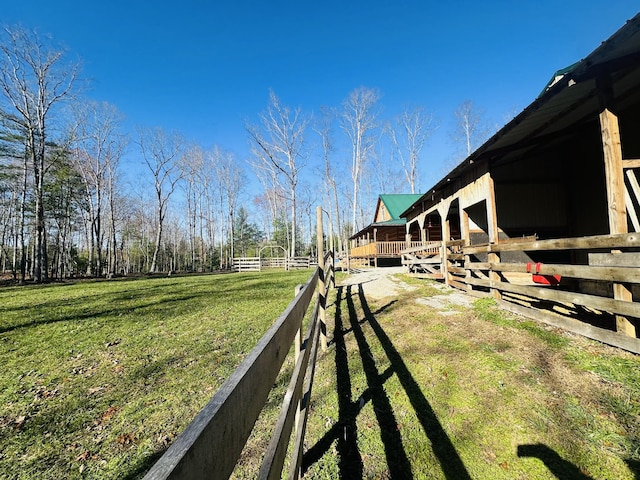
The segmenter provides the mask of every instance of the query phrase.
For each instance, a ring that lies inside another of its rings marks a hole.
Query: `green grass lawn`
[[[0,478],[48,479],[71,478],[135,478],[143,474],[210,398],[292,299],[295,285],[305,282],[312,271],[152,278],[0,288]]]
[[[333,303],[328,315],[328,328],[331,345],[318,364],[306,440],[305,467],[308,478],[517,479],[640,479],[640,357],[500,311],[491,299],[476,300],[473,309],[460,308],[456,314],[442,315],[436,310],[417,303],[416,299],[441,293],[424,282],[402,279],[420,287],[416,291],[400,293],[399,298],[375,301],[365,297],[359,286],[343,287],[334,292]]]
[[[640,357],[501,312],[491,300],[478,300],[472,309],[461,308],[447,317],[415,300],[442,293],[427,282],[403,278],[417,289],[386,300],[367,299],[359,286],[340,287],[331,293],[328,320],[329,349],[319,354],[305,445],[304,466],[307,478],[521,479],[640,479]],[[0,289],[0,478],[140,478],[210,398],[292,299],[294,286],[309,279],[309,271],[86,282]],[[255,478],[287,380],[281,375],[240,461],[233,478]]]

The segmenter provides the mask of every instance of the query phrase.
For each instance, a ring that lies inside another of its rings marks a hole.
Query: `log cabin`
[[[386,263],[395,263],[400,265],[400,251],[406,247],[405,224],[406,220],[399,215],[408,208],[422,196],[418,194],[381,194],[378,198],[372,223],[350,237],[349,257],[352,263],[363,263],[369,266],[373,263],[377,268],[379,260]],[[409,239],[409,246],[414,246],[420,244],[420,238],[416,237],[413,241]]]

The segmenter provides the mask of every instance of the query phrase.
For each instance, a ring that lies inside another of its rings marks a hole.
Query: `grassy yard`
[[[365,297],[360,285],[338,287],[329,316],[330,346],[318,366],[309,421],[305,467],[308,478],[524,479],[640,479],[640,357],[501,312],[492,300],[477,300],[473,309],[460,309],[447,317],[415,300],[440,293],[421,280],[416,291],[401,293],[398,299],[375,302]]]
[[[0,291],[0,479],[136,478],[146,471],[162,450],[178,435],[240,362],[292,299],[295,285],[307,281],[310,271],[217,275],[88,282],[4,288]]]
[[[426,282],[402,277],[402,281],[415,283],[416,290],[401,292],[396,299],[377,301],[366,298],[360,286],[343,286],[333,291],[328,312],[329,349],[319,356],[303,461],[307,479],[403,478],[430,479],[640,479],[640,357],[501,312],[490,300],[478,300],[472,309],[461,308],[446,317],[416,300],[441,293]],[[289,302],[295,285],[307,281],[310,271],[164,278],[5,288],[0,293],[0,478],[139,478],[209,399]],[[242,456],[233,478],[254,478],[279,405],[279,393],[273,393]],[[276,392],[281,392],[287,381],[278,379]]]

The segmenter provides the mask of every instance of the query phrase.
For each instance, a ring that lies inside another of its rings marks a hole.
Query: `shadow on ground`
[[[384,449],[388,478],[395,479],[411,479],[420,476],[422,472],[414,472],[402,438],[392,404],[385,390],[385,383],[395,374],[406,394],[428,441],[427,448],[431,448],[444,477],[448,479],[464,480],[472,478],[455,447],[443,427],[419,384],[413,376],[390,338],[375,317],[394,304],[395,300],[372,312],[361,284],[337,287],[333,337],[331,343],[334,355],[338,404],[338,421],[304,454],[303,471],[307,470],[335,445],[338,455],[338,468],[341,479],[363,479],[366,475],[358,440],[358,417],[365,405],[371,402],[380,433],[380,439]],[[519,445],[517,452],[519,457],[531,457],[543,462],[550,473],[561,479],[587,480],[591,478],[546,445]],[[347,341],[351,334],[355,341],[366,380],[366,390],[355,399],[350,370],[348,350],[354,343]],[[370,346],[379,341],[390,366],[383,371],[378,370]],[[633,472],[637,472],[637,466],[628,463]],[[362,318],[358,313],[358,303],[362,312]]]
[[[338,399],[338,422],[313,446],[305,453],[303,469],[305,470],[329,450],[333,442],[337,440],[338,465],[341,478],[355,479],[363,478],[363,463],[357,440],[357,417],[364,406],[371,401],[380,429],[381,441],[384,447],[389,478],[414,479],[411,462],[406,453],[391,404],[384,387],[385,382],[395,374],[406,393],[444,474],[447,479],[471,479],[469,473],[418,384],[410,372],[394,345],[375,317],[394,303],[389,303],[375,312],[371,312],[361,284],[338,287],[335,308],[335,323],[332,342],[334,348]],[[348,335],[354,336],[359,352],[367,382],[367,388],[360,397],[353,399],[346,341]],[[379,372],[372,355],[369,342],[378,339],[391,365],[385,371]],[[367,338],[363,326],[367,322],[377,338]],[[364,314],[363,320],[358,318],[356,300],[360,305]],[[346,305],[347,313],[342,313]]]

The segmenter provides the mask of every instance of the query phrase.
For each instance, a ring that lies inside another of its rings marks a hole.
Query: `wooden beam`
[[[617,254],[597,253],[589,253],[588,255],[589,265],[613,267],[640,267],[640,253],[636,252],[630,252],[626,253]],[[638,275],[640,276],[640,271],[638,271]]]
[[[492,244],[499,242],[499,235],[497,221],[497,209],[496,207],[494,181],[490,174],[487,179],[487,198],[486,202],[489,243]],[[488,252],[488,258],[489,262],[496,263],[500,262],[500,257],[498,253],[494,252]],[[492,283],[500,280],[499,274],[495,271],[491,270],[489,273],[489,277]],[[501,292],[497,289],[492,288],[491,291],[492,296],[497,299],[501,299]]]
[[[448,215],[452,201],[452,197],[450,197],[441,201],[437,209],[441,219],[441,235],[442,239],[441,244],[441,256],[442,260],[441,267],[441,271],[446,285],[449,285],[448,264],[448,254],[447,241],[449,240],[450,232],[450,223],[448,219]]]
[[[567,303],[589,307],[597,310],[609,312],[613,314],[621,315],[638,318],[640,311],[637,303],[574,292],[563,291],[552,288],[537,286],[516,285],[505,282],[499,282],[476,279],[471,279],[471,282],[475,285],[498,289],[502,291],[516,293],[539,299],[552,301],[559,303]]]
[[[548,264],[541,264],[538,272],[542,275],[559,275],[572,278],[606,281],[615,281],[623,283],[636,283],[640,284],[640,268],[630,268],[613,264],[605,266],[568,265]],[[527,273],[527,263],[501,263],[479,262],[471,262],[465,264],[465,269],[470,270],[493,270],[503,272]],[[623,255],[640,255],[640,254],[620,254]],[[614,255],[612,254],[602,254],[605,255]]]
[[[618,118],[609,108],[611,93],[609,84],[601,92],[604,108],[600,115],[600,122],[603,147],[609,218],[609,228],[611,234],[628,233],[626,203],[626,191],[624,181],[622,150],[619,128]],[[622,315],[617,315],[616,320],[617,331],[626,335],[636,337],[635,325]],[[628,302],[632,302],[632,293],[624,284],[613,283],[614,299]]]
[[[640,168],[640,159],[623,159],[622,164],[624,169],[629,169]]]
[[[626,233],[628,234],[606,235],[602,235],[582,237],[557,239],[539,240],[527,242],[512,243],[464,247],[464,254],[472,254],[494,252],[517,251],[569,250],[580,249],[590,249],[603,248],[616,249],[623,248],[640,247],[640,233]]]
[[[614,234],[627,233],[627,225],[626,210],[624,202],[625,188],[623,175],[622,152],[618,120],[617,116],[606,107],[600,114],[600,120],[605,168],[605,179],[606,183],[610,233]]]
[[[506,310],[564,329],[601,342],[610,345],[627,350],[636,354],[640,354],[640,339],[633,338],[626,336],[604,329],[567,317],[558,314],[518,305],[504,300],[499,302],[499,305]]]

